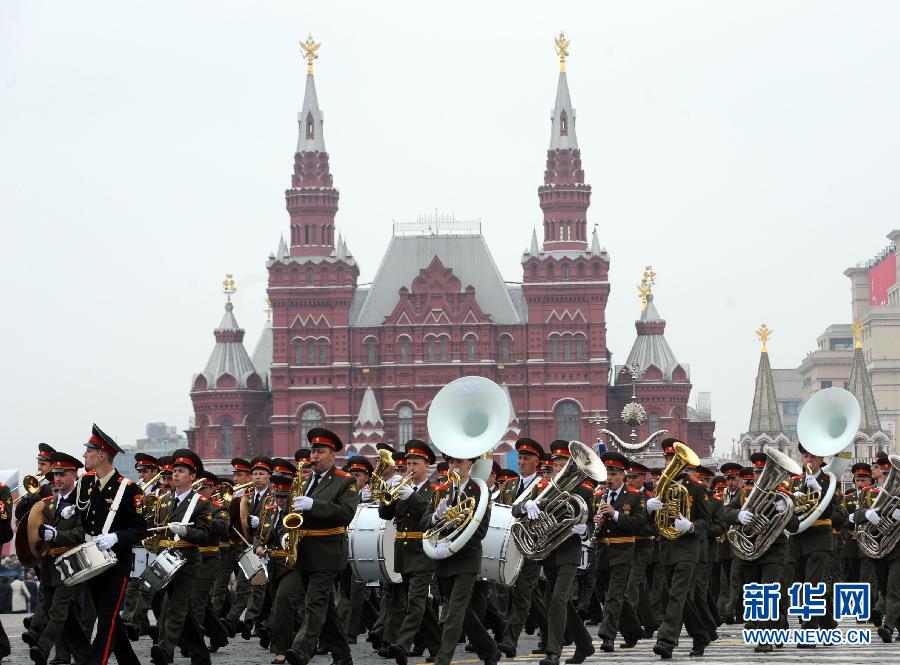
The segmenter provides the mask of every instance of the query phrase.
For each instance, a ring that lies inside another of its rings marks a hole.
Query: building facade
[[[481,234],[480,222],[435,216],[395,225],[386,252],[370,286],[358,284],[360,268],[335,225],[340,193],[334,186],[311,63],[308,67],[290,188],[285,192],[290,231],[267,261],[271,317],[250,358],[230,303],[215,334],[216,345],[204,371],[194,376],[191,393],[196,424],[188,433],[192,447],[209,459],[262,451],[286,457],[305,444],[308,429],[322,425],[336,431],[349,446],[344,451],[373,455],[377,441],[400,445],[411,437],[428,439],[426,421],[429,404],[440,388],[462,375],[482,375],[503,386],[510,400],[509,427],[496,453],[510,452],[516,437],[526,434],[546,443],[555,438],[593,442],[597,435],[587,416],[602,413],[615,426],[619,401],[614,383],[626,378],[614,374],[606,338],[610,256],[600,244],[596,226],[589,235],[587,212],[592,194],[582,164],[564,61],[560,64],[543,181],[538,187],[543,234],[532,233],[530,245],[521,257],[522,273],[515,282],[504,281]],[[714,425],[708,410],[692,425],[687,403],[691,389],[688,368],[674,360],[671,350],[663,358],[633,350],[643,372],[641,391],[650,414],[706,455],[713,447]],[[641,316],[635,348],[664,339],[665,320]]]

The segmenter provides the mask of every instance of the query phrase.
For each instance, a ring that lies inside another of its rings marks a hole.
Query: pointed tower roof
[[[599,256],[606,252],[600,246],[598,237],[597,232],[597,228],[595,224],[592,235],[591,254]]]
[[[859,430],[868,434],[881,430],[880,421],[862,349],[862,326],[858,323],[854,323],[854,355],[849,378],[849,390],[856,398],[860,405],[862,415]]]
[[[352,444],[348,448],[347,455],[358,454],[371,455],[375,453],[375,445],[384,441],[385,433],[384,426],[373,388],[369,385],[364,392],[359,414],[355,421],[352,436]]]
[[[216,343],[202,374],[205,378],[208,389],[224,388],[229,389],[261,389],[261,380],[243,344],[245,331],[239,327],[233,313],[233,305],[230,301],[225,304],[225,312],[220,323],[214,331]],[[234,386],[229,380],[223,385],[219,385],[221,379],[226,375],[234,378]],[[252,377],[256,378],[255,383]]]
[[[383,423],[372,386],[368,386],[365,391],[361,405],[359,414],[355,422],[356,425],[379,425]]]
[[[257,372],[263,379],[266,388],[271,388],[271,365],[273,357],[273,332],[271,316],[268,316],[252,355],[252,363]]]
[[[275,256],[279,259],[288,258],[289,256],[289,251],[285,242],[283,233],[280,238],[277,251]]]
[[[630,371],[636,362],[639,373],[643,373],[652,365],[662,371],[665,380],[672,381],[676,368],[681,367],[685,374],[685,379],[689,381],[689,367],[678,362],[664,335],[666,323],[655,307],[652,289],[655,284],[655,273],[650,266],[646,266],[643,274],[642,283],[638,288],[642,305],[641,317],[635,322],[637,337],[624,366]]]
[[[783,432],[783,426],[777,403],[774,381],[767,351],[767,341],[773,332],[765,323],[756,332],[762,344],[760,359],[757,375],[749,428],[747,433],[752,437],[762,434],[776,435]]]
[[[296,152],[325,152],[323,128],[324,116],[319,107],[313,72],[313,61],[318,58],[317,52],[320,45],[315,43],[310,35],[306,42],[301,44],[307,60],[307,72],[303,104],[298,116],[299,134]]]
[[[569,41],[562,32],[555,40],[557,53],[560,58],[560,70],[554,107],[551,113],[552,125],[549,150],[565,149],[578,149],[575,127],[575,111],[572,105],[567,80],[565,63],[568,52]]]
[[[533,256],[537,256],[539,253],[538,238],[537,240],[536,230],[533,229],[533,232],[529,251],[529,255]]]

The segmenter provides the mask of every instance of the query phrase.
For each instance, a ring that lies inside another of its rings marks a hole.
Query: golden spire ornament
[[[313,62],[319,57],[317,52],[322,44],[314,42],[311,32],[305,42],[300,42],[300,46],[305,54],[304,56],[307,61],[307,75],[313,75]]]
[[[225,278],[222,283],[223,287],[223,292],[227,297],[227,304],[231,304],[231,297],[237,290],[232,272],[225,275]]]
[[[271,322],[272,318],[272,304],[271,299],[267,298],[265,300],[266,307],[264,310],[266,313],[266,320]]]
[[[863,327],[861,323],[856,320],[853,324],[854,346],[855,349],[861,349],[862,347]]]
[[[774,331],[768,327],[764,322],[759,328],[755,331],[758,337],[762,344],[762,352],[767,354],[767,341],[772,335]]]
[[[652,269],[652,265],[647,265],[644,270],[641,283],[638,287],[639,297],[641,301],[642,311],[646,311],[647,306],[651,296],[652,296],[652,289],[655,284],[655,278],[656,274]]]
[[[569,53],[568,48],[570,44],[570,40],[566,39],[563,31],[561,31],[558,37],[555,38],[555,50],[560,59],[560,72],[566,72],[566,67],[565,63]]]

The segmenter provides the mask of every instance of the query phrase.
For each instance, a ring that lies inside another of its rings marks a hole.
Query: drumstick
[[[162,531],[167,530],[170,526],[174,524],[178,524],[182,526],[191,526],[195,523],[191,522],[182,523],[180,522],[174,522],[163,526],[148,528],[147,531],[150,532]]]
[[[236,527],[232,526],[232,528],[240,537],[247,546],[250,547],[251,545],[247,540],[245,537]]]

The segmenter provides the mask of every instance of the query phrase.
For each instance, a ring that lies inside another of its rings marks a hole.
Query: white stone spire
[[[533,229],[533,231],[529,253],[532,256],[537,256],[539,253],[539,249],[537,237],[536,230]]]
[[[560,71],[559,76],[555,104],[551,114],[551,136],[549,150],[568,149],[577,149],[578,147],[575,129],[575,111],[572,105],[565,71]]]
[[[323,128],[324,116],[318,104],[314,78],[313,73],[307,73],[303,106],[298,115],[299,134],[296,152],[325,152]]]
[[[356,425],[379,425],[383,424],[373,389],[370,385],[366,390],[361,405],[359,414],[355,422]]]

